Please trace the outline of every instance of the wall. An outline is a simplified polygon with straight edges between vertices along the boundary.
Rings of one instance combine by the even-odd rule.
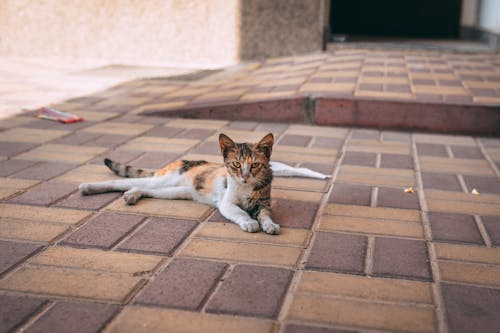
[[[500,0],[481,0],[478,26],[483,30],[496,34],[500,34]]]
[[[216,67],[234,64],[243,59],[252,59],[309,52],[321,49],[322,31],[325,0],[108,0],[0,0],[0,56],[31,57],[42,59],[61,59],[78,63],[89,62],[193,67]]]
[[[239,18],[239,1],[217,0],[202,1],[196,0],[72,0],[68,1],[54,0],[0,0],[0,55],[29,57],[62,58],[78,62],[83,61],[95,60],[115,63],[204,67],[222,66],[238,62],[239,46],[239,35],[237,29]]]

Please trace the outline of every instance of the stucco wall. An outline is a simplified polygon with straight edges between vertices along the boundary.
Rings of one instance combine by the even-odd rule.
[[[238,60],[239,46],[238,24],[239,18],[239,1],[217,0],[112,0],[0,0],[0,55],[34,57],[63,58],[75,61],[93,59],[118,63],[148,64],[194,66],[220,66],[234,63]]]
[[[214,67],[234,64],[241,60],[302,53],[320,49],[324,0],[111,0],[0,0],[0,56],[8,56],[62,59],[77,62],[93,60],[112,63],[175,66]]]

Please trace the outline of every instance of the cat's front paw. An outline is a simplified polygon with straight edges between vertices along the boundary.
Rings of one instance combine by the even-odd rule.
[[[258,222],[256,221],[251,221],[247,222],[244,222],[240,224],[240,228],[244,231],[254,233],[254,232],[258,232],[260,230],[260,226]]]
[[[273,235],[278,235],[280,232],[280,227],[278,224],[271,222],[266,222],[262,224],[262,228],[265,233]]]

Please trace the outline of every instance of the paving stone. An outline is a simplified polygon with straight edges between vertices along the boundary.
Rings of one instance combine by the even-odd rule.
[[[352,333],[356,331],[336,329],[333,328],[317,327],[303,325],[291,324],[286,324],[285,326],[284,333]]]
[[[483,216],[482,218],[481,216],[482,221],[493,244],[493,245],[497,246],[500,245],[500,217],[498,216]]]
[[[180,154],[174,153],[150,152],[146,152],[136,159],[128,164],[132,166],[149,169],[159,169],[165,166],[169,163],[174,161],[178,159],[179,155]]]
[[[306,268],[310,269],[325,270],[341,272],[346,272],[354,274],[363,274],[364,270],[365,255],[367,243],[367,238],[363,236],[337,233],[321,232],[317,232],[316,237],[313,243],[311,251],[306,263]]]
[[[96,332],[102,329],[105,325],[118,310],[119,306],[111,304],[58,302],[53,306],[39,318],[28,327],[25,332],[33,333],[54,332],[73,332],[77,333],[92,332]]]
[[[461,214],[456,214],[432,212],[428,214],[431,225],[432,233],[434,240],[449,242],[459,242],[468,243],[483,244],[483,241],[475,222],[473,216]]]
[[[369,301],[407,302],[432,305],[433,299],[432,285],[428,282],[414,281],[398,279],[390,279],[374,277],[369,277],[346,274],[341,274],[326,272],[304,271],[301,278],[296,291],[298,293],[307,293],[324,295],[341,296],[363,299]]]
[[[280,145],[293,146],[306,147],[311,140],[311,136],[295,135],[291,134],[287,134],[282,137],[281,138],[279,142]]]
[[[430,172],[422,172],[422,176],[423,184],[424,188],[429,188],[445,190],[452,191],[462,191],[460,184],[456,175]]]
[[[127,150],[136,150],[144,152],[180,153],[183,153],[197,144],[200,140],[173,138],[149,137],[145,136],[141,136],[131,140],[125,144],[120,147],[120,149]]]
[[[429,156],[422,156],[419,158],[420,162],[421,171],[426,171],[458,174],[471,175],[475,175],[494,176],[493,170],[486,160],[468,159],[448,158]]]
[[[14,129],[9,129],[0,133],[0,141],[15,142],[41,143],[44,143],[63,136],[69,134],[69,131],[59,130],[47,130],[43,129],[23,128],[12,128]]]
[[[329,186],[327,181],[323,180],[302,178],[282,177],[277,177],[273,179],[273,188],[278,188],[287,189],[308,191],[319,192],[327,192]]]
[[[118,198],[123,194],[115,192],[113,192],[84,196],[83,196],[78,192],[71,195],[67,198],[55,204],[55,206],[60,207],[75,208],[79,209],[92,210],[97,210],[102,208]]]
[[[371,329],[389,331],[422,332],[435,332],[436,321],[433,308],[429,306],[423,307],[415,307],[410,305],[385,303],[374,303],[359,299],[339,299],[317,294],[310,295],[298,294],[293,299],[288,315],[287,319],[298,321],[314,322],[319,324],[349,326]]]
[[[23,152],[31,149],[37,146],[39,144],[32,143],[10,142],[0,142],[0,156],[11,157],[19,154]]]
[[[351,152],[347,152],[346,151],[342,162],[343,164],[352,165],[366,166],[375,167],[376,155],[377,154],[373,153],[355,152]]]
[[[379,136],[379,131],[375,130],[363,129],[354,129],[352,132],[352,138],[355,139],[367,139],[378,140]]]
[[[439,259],[451,260],[455,260],[475,262],[483,263],[500,264],[500,249],[496,248],[489,248],[481,246],[452,244],[438,243],[435,245],[436,249],[436,254]]]
[[[499,196],[495,195],[481,194],[483,195],[476,195],[469,193],[453,192],[434,190],[425,190],[426,198],[429,211],[444,212],[481,215],[500,215],[500,209],[498,205],[500,202]]]
[[[304,163],[300,163],[300,167],[302,167],[310,169],[314,171],[322,173],[326,175],[331,175],[334,169],[334,165],[332,164],[309,163],[306,162]]]
[[[30,161],[18,160],[14,159],[10,159],[5,161],[0,162],[0,177],[3,177],[8,176],[20,171],[33,165],[36,162]]]
[[[3,218],[9,218],[13,219],[37,221],[59,223],[70,225],[75,224],[81,221],[91,214],[91,212],[78,210],[59,208],[52,208],[31,206],[26,210],[26,206],[13,204],[0,204],[0,209]]]
[[[0,274],[6,271],[18,263],[24,260],[32,254],[40,249],[41,247],[40,245],[2,240],[0,240]]]
[[[203,332],[210,333],[231,332],[248,333],[262,332],[263,333],[271,333],[273,326],[273,322],[268,320],[237,316],[227,315],[219,315],[176,310],[135,306],[127,306],[109,326],[109,332],[113,333],[122,332],[148,333],[153,332],[178,332],[180,326],[183,328],[184,332],[189,333]]]
[[[324,137],[320,136],[316,136],[312,145],[312,148],[334,149],[336,150],[340,149],[344,141],[343,139],[335,138]]]
[[[176,119],[171,121],[167,124],[169,127],[190,128],[210,129],[217,130],[227,125],[229,121],[217,120],[210,120],[202,119],[204,120],[194,119]]]
[[[94,133],[82,132],[78,131],[71,134],[61,138],[53,140],[53,143],[72,145],[80,145],[90,141],[99,137],[102,135],[98,133]]]
[[[473,176],[464,175],[464,180],[469,190],[476,189],[480,193],[488,193],[500,195],[500,181],[497,177],[493,177]]]
[[[287,290],[293,274],[292,271],[280,268],[237,265],[224,280],[209,302],[207,308],[209,312],[263,317],[270,318],[276,318],[280,310],[282,301]]]
[[[319,205],[318,203],[294,200],[276,199],[272,199],[272,212],[273,220],[281,226],[293,228],[300,228],[309,229],[312,227]]]
[[[0,332],[4,333],[13,331],[26,320],[37,311],[46,303],[46,300],[39,298],[22,297],[6,295],[0,295]]]
[[[30,151],[19,155],[20,159],[39,161],[58,162],[72,164],[78,164],[86,162],[98,155],[103,153],[108,149],[101,147],[95,147],[77,146],[58,144],[46,144]]]
[[[82,145],[89,146],[93,146],[110,148],[115,147],[124,143],[131,139],[130,138],[129,136],[123,135],[103,134],[105,135],[101,135],[96,138],[85,143]]]
[[[111,212],[103,212],[86,223],[80,228],[65,238],[65,240],[61,244],[82,247],[93,247],[109,249],[127,233],[144,219],[144,217],[139,215],[122,214]]]
[[[166,137],[175,137],[183,130],[182,128],[168,127],[168,124],[165,126],[156,127],[144,133],[145,136]]]
[[[192,150],[193,153],[202,154],[208,154],[220,156],[221,154],[220,148],[216,145],[215,145],[211,142],[204,142]],[[221,160],[222,162],[222,157]]]
[[[480,149],[476,147],[456,146],[451,146],[451,147],[454,157],[459,158],[481,159],[485,158],[484,157]]]
[[[409,145],[405,143],[392,141],[379,141],[358,139],[354,139],[349,142],[347,149],[349,151],[371,153],[376,153],[399,154],[404,154],[409,155],[410,153]]]
[[[492,332],[498,329],[499,325],[499,320],[498,313],[500,313],[500,290],[479,287],[475,286],[457,285],[447,283],[443,283],[441,287],[448,325],[450,332]]]
[[[413,170],[384,168],[378,168],[354,165],[345,165],[341,167],[338,175],[336,181],[340,182],[379,186],[399,186],[404,187],[411,186],[415,186],[415,182]]]
[[[10,203],[27,204],[44,205],[46,206],[68,195],[73,192],[77,191],[77,188],[72,184],[63,183],[59,182],[46,182],[35,186],[24,193],[9,200]]]
[[[109,134],[131,136],[135,136],[141,134],[150,129],[154,127],[153,125],[143,124],[132,124],[124,122],[104,122],[88,127],[84,129],[85,132],[96,133]]]
[[[25,266],[15,272],[15,273],[0,281],[0,288],[4,290],[9,290],[39,294],[90,299],[120,302],[124,300],[130,292],[139,282],[140,278],[127,275],[113,274],[104,274],[98,271],[76,271],[72,269],[59,268],[50,266]]]
[[[337,183],[333,186],[333,190],[328,200],[329,203],[333,203],[348,204],[357,205],[370,206],[371,200],[371,196],[372,188],[369,186],[338,183]]]
[[[404,221],[362,217],[355,217],[339,215],[329,215],[325,214],[321,216],[317,230],[324,231],[329,231],[348,232],[397,236],[419,238],[424,238],[423,229],[421,223],[412,221]]]
[[[167,218],[153,218],[148,221],[128,239],[119,246],[119,250],[124,250],[132,252],[137,252],[167,255],[172,255],[174,251],[192,231],[198,224],[196,221],[171,219]]]
[[[182,132],[181,133],[176,135],[177,138],[192,139],[200,140],[204,140],[214,134],[215,130],[205,129],[187,129]]]
[[[118,149],[96,157],[87,162],[91,164],[103,165],[104,158],[108,158],[114,161],[127,164],[142,155],[144,153],[137,151],[130,151],[122,150]]]
[[[140,200],[137,204],[132,206],[128,205],[120,198],[119,198],[105,209],[114,211],[139,214],[158,216],[164,216],[174,218],[193,220],[197,220],[199,221],[203,220],[210,215],[213,209],[206,205],[191,201],[183,200],[168,200],[144,198]]]
[[[280,244],[299,247],[306,247],[311,232],[303,229],[281,228],[280,231],[279,237],[271,237],[264,233],[251,233],[241,232],[241,229],[236,224],[229,222],[220,223],[221,219],[217,216],[212,216],[210,220],[220,222],[205,223],[197,230],[196,237],[226,240],[228,239],[267,244]]]
[[[448,157],[448,153],[447,153],[445,145],[440,144],[424,143],[418,143],[416,145],[417,147],[417,151],[419,155],[433,156]]]
[[[418,197],[416,193],[405,193],[403,188],[399,189],[389,188],[379,188],[377,206],[397,208],[408,209],[421,209],[418,201]]]
[[[27,179],[43,180],[47,180],[57,176],[75,167],[74,165],[62,163],[41,162],[27,168],[15,174],[15,177]]]
[[[375,240],[373,264],[373,274],[377,276],[385,276],[425,280],[430,280],[432,279],[427,250],[426,243],[422,241],[402,239],[377,237]]]
[[[180,253],[180,256],[217,259],[224,261],[233,261],[272,265],[291,267],[295,267],[302,253],[301,248],[291,247],[287,247],[280,245],[261,244],[247,243],[235,241],[226,241],[210,239],[193,238]]]
[[[413,169],[413,161],[411,157],[412,156],[407,155],[391,154],[382,154],[381,157],[381,162],[380,167],[383,168],[409,169]]]
[[[415,222],[420,222],[420,212],[417,210],[412,210],[391,208],[379,207],[371,207],[351,205],[330,204],[325,207],[324,214],[343,216],[347,216],[367,218],[380,219]]]
[[[227,264],[208,261],[185,259],[176,259],[150,283],[141,292],[134,302],[138,304],[161,306],[192,310],[199,310],[215,287],[221,277],[227,268]]]
[[[10,218],[0,219],[0,236],[5,238],[26,241],[50,242],[54,240],[69,229],[69,224],[48,222],[44,221],[38,221]]]

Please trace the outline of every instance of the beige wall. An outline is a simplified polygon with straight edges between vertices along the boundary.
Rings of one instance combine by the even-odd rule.
[[[30,57],[60,59],[77,62],[92,60],[115,63],[172,66],[213,67],[229,65],[245,59],[294,54],[319,50],[321,46],[321,34],[324,0],[109,0],[0,0],[0,56]]]

